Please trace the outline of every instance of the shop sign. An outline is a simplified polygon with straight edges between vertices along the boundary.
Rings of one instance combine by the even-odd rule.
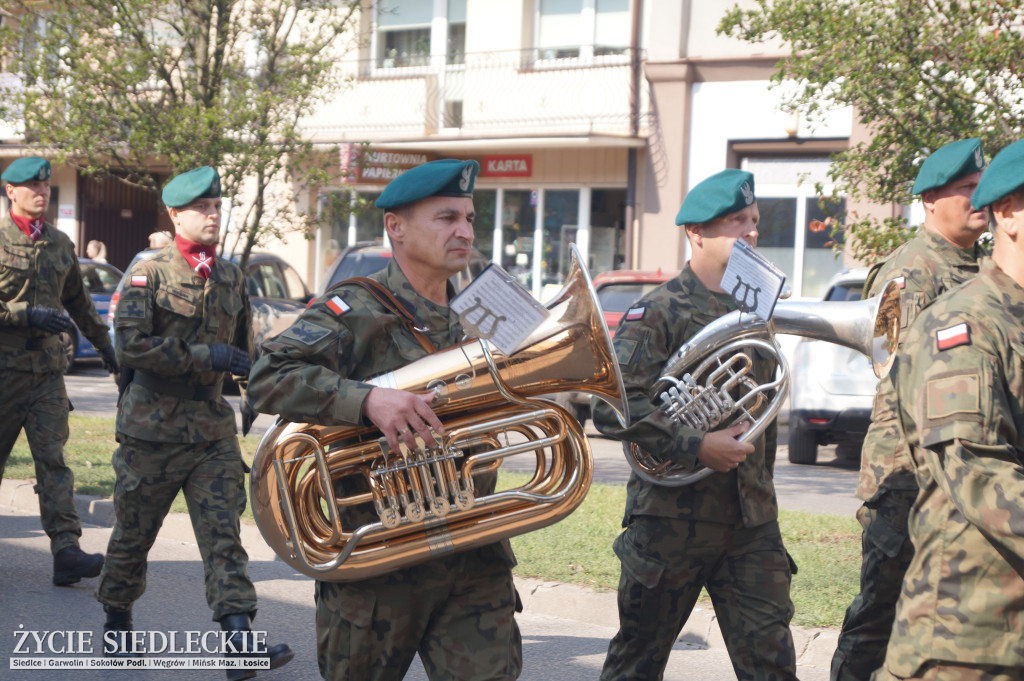
[[[530,177],[532,173],[532,153],[523,155],[484,156],[481,172],[481,176],[486,177]]]
[[[386,184],[405,171],[433,160],[435,155],[414,151],[386,150],[377,150],[364,145],[352,144],[341,144],[340,149],[340,164],[342,172],[349,183],[372,184]]]

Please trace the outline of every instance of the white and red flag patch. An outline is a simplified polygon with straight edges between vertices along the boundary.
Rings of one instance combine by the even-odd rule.
[[[937,349],[941,351],[947,350],[962,345],[970,344],[970,332],[967,323],[959,323],[957,325],[936,331],[936,335]]]
[[[899,289],[905,289],[905,277],[901,276],[893,279],[892,281],[896,284]]]
[[[349,305],[337,295],[335,295],[326,302],[327,306],[336,316],[340,316],[351,309]]]
[[[644,316],[646,309],[645,307],[633,307],[626,312],[625,319],[628,321],[636,321],[641,320]]]
[[[131,278],[131,285],[137,287],[143,287],[147,286],[148,279],[146,275],[133,275]]]

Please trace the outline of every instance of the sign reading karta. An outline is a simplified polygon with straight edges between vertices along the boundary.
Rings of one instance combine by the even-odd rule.
[[[532,154],[514,155],[484,156],[481,171],[481,176],[488,177],[530,177],[532,173]]]

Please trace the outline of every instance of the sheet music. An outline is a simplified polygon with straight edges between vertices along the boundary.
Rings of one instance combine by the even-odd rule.
[[[783,288],[786,278],[785,274],[770,261],[742,240],[737,240],[733,246],[728,264],[721,282],[722,289],[731,294],[741,310],[755,314],[766,321],[770,319]]]
[[[492,263],[461,292],[451,301],[450,306],[460,316],[460,320],[467,334],[488,340],[506,356],[511,355],[518,347],[548,316],[548,310],[531,296],[515,279],[499,266]]]

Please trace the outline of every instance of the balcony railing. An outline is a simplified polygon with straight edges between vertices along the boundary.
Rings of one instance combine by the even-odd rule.
[[[408,66],[385,68],[369,60],[345,62],[339,66],[352,81],[303,124],[317,140],[329,141],[427,137],[436,135],[470,137],[504,135],[579,135],[584,134],[629,135],[633,127],[631,117],[635,116],[639,136],[646,133],[650,110],[646,80],[640,79],[640,91],[632,94],[631,63],[629,49],[622,54],[545,59],[537,49],[465,54],[464,63]],[[635,114],[631,103],[636,97]]]

